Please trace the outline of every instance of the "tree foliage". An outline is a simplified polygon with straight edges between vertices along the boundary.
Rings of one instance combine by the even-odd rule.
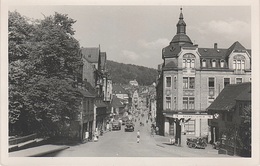
[[[49,134],[61,132],[63,125],[75,119],[81,100],[81,94],[72,86],[74,79],[79,73],[80,66],[82,65],[81,58],[79,53],[80,49],[78,41],[73,37],[74,33],[72,26],[76,21],[63,14],[56,13],[52,16],[45,17],[43,20],[32,20],[20,15],[17,11],[9,13],[8,25],[9,33],[9,120],[9,128],[10,134],[27,134],[31,132],[37,132]]]

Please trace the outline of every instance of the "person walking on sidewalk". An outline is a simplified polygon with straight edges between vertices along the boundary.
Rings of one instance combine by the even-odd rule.
[[[137,134],[137,143],[141,142],[140,141],[140,131],[138,129]]]

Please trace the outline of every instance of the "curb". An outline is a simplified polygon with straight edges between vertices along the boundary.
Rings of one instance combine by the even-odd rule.
[[[9,157],[44,157],[46,155],[56,152],[64,150],[69,148],[69,146],[52,147],[48,146],[50,147],[38,147],[30,148],[22,150],[9,153]]]
[[[32,155],[24,156],[27,157],[39,157],[49,154],[60,151],[64,150],[69,148],[69,146],[64,146],[66,147],[62,147],[55,149],[43,152],[37,153]]]

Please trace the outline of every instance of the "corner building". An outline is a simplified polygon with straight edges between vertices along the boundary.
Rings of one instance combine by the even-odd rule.
[[[162,49],[162,54],[163,64],[158,65],[159,76],[157,82],[157,125],[159,128],[160,135],[171,136],[175,137],[176,141],[180,143],[186,140],[185,138],[192,137],[202,137],[211,138],[208,126],[208,119],[212,118],[212,116],[208,115],[206,109],[216,98],[223,88],[228,84],[237,84],[251,81],[251,50],[245,48],[238,42],[234,42],[228,49],[218,48],[217,43],[214,44],[213,48],[200,48],[192,42],[186,33],[186,24],[184,20],[183,14],[181,10],[177,26],[177,33],[167,47]]]

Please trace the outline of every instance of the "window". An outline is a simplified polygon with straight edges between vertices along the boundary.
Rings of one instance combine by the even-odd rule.
[[[183,100],[183,109],[186,110],[188,109],[188,97],[184,97]]]
[[[195,87],[195,77],[183,77],[183,89],[194,89]]]
[[[216,67],[216,60],[212,60],[212,67]]]
[[[171,97],[166,97],[166,109],[171,109]]]
[[[183,57],[183,68],[194,68],[195,66],[195,56],[192,54],[185,54]]]
[[[202,67],[206,67],[206,60],[204,58],[202,61]]]
[[[233,61],[233,69],[236,70],[244,70],[245,68],[245,57],[242,55],[235,55]]]
[[[209,79],[208,86],[210,87],[214,87],[212,88],[216,87],[214,85],[214,79],[215,78],[211,77]]]
[[[177,87],[177,77],[175,75],[174,80],[174,89],[178,88]]]
[[[191,68],[195,68],[195,59],[192,59],[191,62]]]
[[[183,68],[186,68],[186,59],[183,59]]]
[[[175,97],[174,96],[173,106],[173,110],[176,110],[178,108],[176,106],[177,102],[177,98]]]
[[[171,77],[166,77],[166,87],[171,87]]]
[[[194,110],[195,109],[194,104],[194,97],[190,97],[189,100],[189,106],[188,104],[189,110]]]
[[[249,82],[251,82],[251,76],[249,79]]]
[[[224,78],[224,87],[229,84],[230,84],[230,78]]]
[[[241,61],[239,60],[237,60],[237,68],[235,69],[241,70]]]
[[[193,97],[183,97],[183,110],[194,110],[195,108],[195,98]]]
[[[189,134],[194,134],[195,132],[195,120],[189,120],[185,125],[185,127],[188,135]]]
[[[223,68],[224,66],[224,60],[220,60],[220,67]]]
[[[188,89],[188,77],[183,77],[183,89]]]
[[[195,77],[189,77],[189,87],[190,89],[194,89],[195,87]]]
[[[241,62],[241,69],[244,70],[245,68],[245,61],[243,59]]]
[[[242,83],[242,78],[236,78],[236,84],[238,84]]]
[[[236,60],[233,60],[233,69],[236,69]]]
[[[208,81],[209,91],[209,96],[214,96],[215,92],[214,94],[215,90],[215,81],[213,77],[210,77]]]
[[[189,68],[191,68],[191,59],[187,59],[186,61],[187,63],[186,67]]]

